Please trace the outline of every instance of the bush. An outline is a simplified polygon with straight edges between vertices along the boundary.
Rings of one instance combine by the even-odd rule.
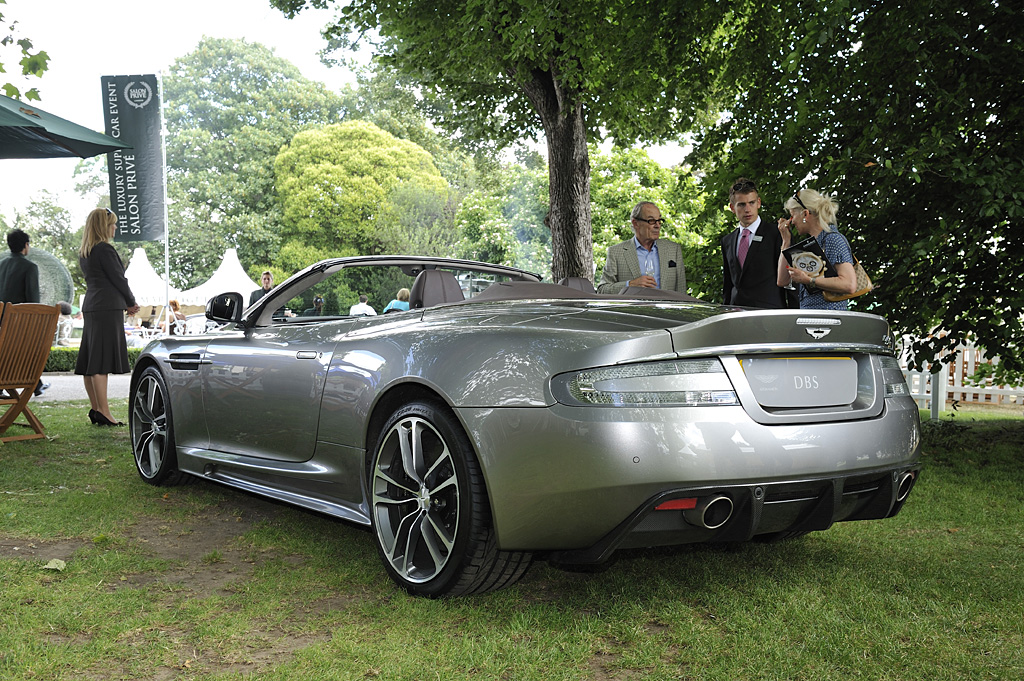
[[[78,355],[78,347],[53,347],[44,368],[44,372],[74,372],[76,366]],[[128,348],[128,352],[129,364],[133,369],[142,351],[141,348]]]

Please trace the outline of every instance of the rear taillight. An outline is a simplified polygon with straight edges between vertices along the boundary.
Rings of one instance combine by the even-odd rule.
[[[562,374],[553,378],[552,389],[555,399],[564,404],[575,406],[633,407],[638,406],[704,406],[739,405],[739,400],[720,362],[716,359],[694,359],[643,363],[601,367]]]

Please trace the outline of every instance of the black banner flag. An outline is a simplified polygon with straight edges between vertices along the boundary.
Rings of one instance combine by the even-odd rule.
[[[163,240],[165,232],[165,198],[161,126],[160,94],[156,75],[136,75],[132,76],[105,76],[101,78],[103,91],[105,127],[108,135],[132,145],[132,149],[117,150],[108,154],[108,162],[111,208],[118,215],[119,223],[115,242]]]

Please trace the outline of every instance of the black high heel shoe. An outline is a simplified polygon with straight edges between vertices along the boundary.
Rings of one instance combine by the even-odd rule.
[[[95,424],[102,426],[123,426],[126,425],[122,422],[111,421],[100,412],[96,411],[94,412],[95,420]]]
[[[99,423],[96,415],[99,413],[92,409],[90,409],[88,415],[91,423],[95,425]]]

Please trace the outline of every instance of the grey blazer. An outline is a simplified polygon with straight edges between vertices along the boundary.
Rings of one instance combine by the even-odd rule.
[[[620,293],[628,287],[628,282],[642,275],[633,238],[609,247],[602,277],[597,289],[599,293]],[[660,288],[664,290],[673,290],[687,295],[684,265],[681,246],[677,243],[666,239],[657,239],[655,243],[658,249],[660,272]]]

